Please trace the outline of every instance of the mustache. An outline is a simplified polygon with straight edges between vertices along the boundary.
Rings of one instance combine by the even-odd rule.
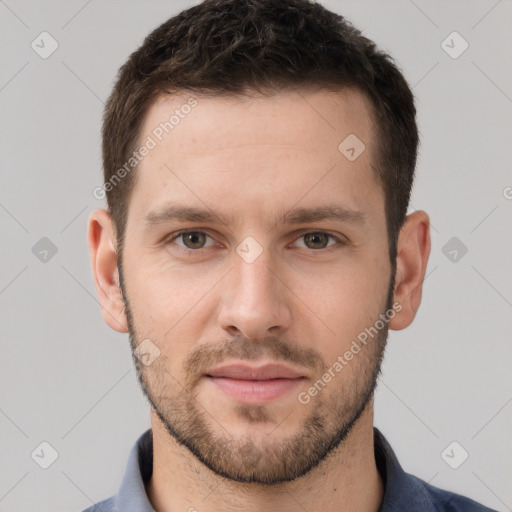
[[[195,348],[188,357],[184,365],[187,379],[192,387],[201,377],[206,369],[231,359],[252,361],[263,358],[267,358],[282,362],[286,362],[312,370],[318,374],[322,374],[327,368],[325,361],[320,353],[313,349],[300,347],[286,343],[277,337],[269,336],[256,341],[243,336],[215,343],[205,343]]]

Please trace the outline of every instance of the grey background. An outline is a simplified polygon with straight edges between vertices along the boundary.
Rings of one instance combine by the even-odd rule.
[[[131,445],[149,425],[149,409],[138,387],[126,336],[111,331],[102,320],[93,284],[86,241],[86,224],[89,212],[104,205],[91,194],[101,182],[100,127],[102,109],[117,70],[150,30],[193,2],[33,1],[0,0],[0,129],[2,177],[0,192],[1,241],[0,302],[3,334],[0,367],[0,511],[77,511],[117,492]],[[344,15],[396,58],[417,95],[422,145],[411,209],[426,209],[432,220],[432,250],[421,308],[414,324],[405,331],[392,332],[377,394],[375,424],[387,436],[404,469],[440,487],[461,493],[500,511],[512,510],[512,438],[511,333],[512,305],[512,232],[510,222],[512,207],[511,141],[512,79],[512,1],[449,1],[351,2],[330,0],[323,5]],[[30,46],[42,31],[49,31],[60,47],[45,61]],[[47,469],[40,468],[30,456],[43,440],[54,446],[59,458]],[[458,59],[450,58],[440,43],[455,30],[470,44]],[[470,454],[458,469],[450,468],[440,454],[455,440]],[[42,237],[48,237],[58,250],[45,264],[31,250]],[[469,251],[453,263],[442,251],[450,238],[457,237]]]

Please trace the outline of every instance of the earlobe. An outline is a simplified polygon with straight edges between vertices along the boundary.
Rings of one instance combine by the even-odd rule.
[[[397,261],[395,278],[394,301],[401,305],[401,311],[389,323],[390,329],[399,330],[403,329],[411,324],[420,306],[422,294],[422,288],[431,247],[429,217],[424,211],[416,211],[408,216],[400,232],[397,247]]]
[[[124,302],[119,280],[118,263],[114,226],[109,213],[103,209],[97,209],[91,213],[88,223],[88,240],[93,276],[104,320],[111,328],[119,332],[128,332],[127,319],[126,319]]]

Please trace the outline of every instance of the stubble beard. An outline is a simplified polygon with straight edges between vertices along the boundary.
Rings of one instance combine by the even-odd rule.
[[[197,392],[201,374],[197,366],[208,362],[237,358],[252,360],[269,355],[279,360],[300,363],[315,369],[319,379],[326,366],[320,354],[311,350],[300,350],[285,343],[275,336],[256,341],[238,338],[220,343],[202,345],[191,352],[185,363],[185,381],[181,383],[170,373],[167,357],[163,354],[149,366],[144,366],[135,354],[135,349],[144,337],[136,335],[137,331],[123,284],[121,268],[119,270],[129,330],[129,337],[138,380],[144,395],[170,436],[181,445],[185,447],[203,464],[218,475],[236,482],[260,484],[270,486],[292,481],[306,474],[317,466],[342,445],[373,398],[380,374],[388,333],[387,323],[370,342],[365,345],[350,364],[358,364],[360,368],[353,372],[354,379],[343,387],[336,386],[336,377],[306,406],[311,409],[298,432],[285,436],[282,431],[287,416],[276,418],[275,409],[268,405],[234,405],[233,410],[238,423],[247,422],[247,434],[237,438],[230,434],[228,425],[220,425],[201,403]],[[391,308],[393,283],[390,283],[386,311]],[[261,425],[266,425],[266,434],[253,434],[261,431]],[[297,407],[305,407],[297,401]]]

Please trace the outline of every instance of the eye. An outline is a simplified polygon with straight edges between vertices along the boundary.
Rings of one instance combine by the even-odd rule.
[[[191,250],[195,250],[202,249],[208,247],[205,243],[206,243],[207,239],[212,239],[209,235],[201,231],[182,231],[172,236],[166,243],[171,243],[178,240],[182,241],[184,245],[177,243],[177,245],[185,249]],[[214,244],[210,244],[210,246]]]
[[[164,243],[169,244],[174,243],[184,251],[198,251],[213,246],[215,242],[211,236],[202,231],[191,231],[182,231],[174,234]],[[303,239],[303,245],[296,245],[297,247],[315,250],[329,249],[334,246],[344,244],[343,240],[329,233],[321,231],[310,231],[302,234],[297,240],[296,244]]]
[[[298,240],[304,239],[305,248],[310,249],[316,250],[321,249],[325,249],[334,245],[342,243],[340,239],[328,233],[319,231],[317,232],[311,232],[305,233],[300,236]],[[334,242],[329,244],[330,238]]]

